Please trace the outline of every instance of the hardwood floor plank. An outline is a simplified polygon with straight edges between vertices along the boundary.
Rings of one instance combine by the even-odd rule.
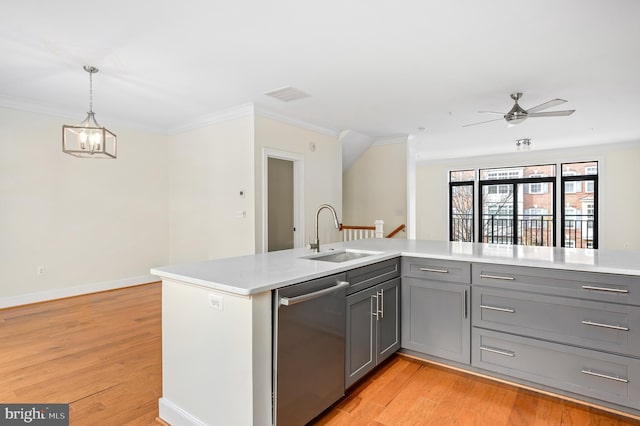
[[[460,425],[468,426],[548,426],[553,425],[574,426],[623,426],[640,425],[640,421],[579,404],[444,367],[408,358],[397,356],[391,360],[379,371],[357,383],[340,402],[318,419],[315,424],[323,425],[368,424],[380,426],[420,425],[425,426]],[[385,403],[375,405],[383,409],[379,412],[370,408],[373,401]],[[407,362],[415,364],[412,369]],[[395,385],[402,381],[402,386]]]
[[[0,401],[8,403],[35,402],[70,403],[71,426],[158,425],[158,400],[162,394],[161,351],[161,284],[147,285],[14,308],[0,310]],[[570,425],[591,426],[619,426],[640,425],[632,419],[447,368],[395,355],[380,368],[350,389],[345,397],[315,421],[316,425],[373,426],[457,425],[490,426]]]
[[[0,401],[10,403],[39,402],[70,403],[70,425],[154,425],[158,412],[158,399],[161,395],[161,284],[156,283],[147,285],[0,310],[1,337],[0,356]]]

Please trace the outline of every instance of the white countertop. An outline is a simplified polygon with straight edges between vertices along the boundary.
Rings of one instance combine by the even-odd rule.
[[[364,250],[377,253],[366,257],[339,263],[312,260],[305,257],[314,255],[309,249],[297,249],[153,268],[150,274],[240,295],[251,295],[366,265],[400,256],[421,257],[535,267],[640,276],[640,252],[579,249],[568,249],[544,247],[395,239],[366,239],[357,241],[321,245],[321,251],[327,253],[342,249]]]

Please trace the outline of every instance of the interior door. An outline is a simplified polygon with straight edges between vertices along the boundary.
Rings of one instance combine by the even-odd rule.
[[[294,161],[269,157],[267,166],[268,168],[267,180],[268,212],[267,224],[268,228],[268,241],[267,248],[268,252],[294,248]]]

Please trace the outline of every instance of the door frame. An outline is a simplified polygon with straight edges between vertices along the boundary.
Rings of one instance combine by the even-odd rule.
[[[293,161],[293,169],[294,225],[294,248],[299,248],[304,247],[305,226],[304,215],[304,156],[294,153],[268,148],[262,148],[262,253],[268,252],[268,159],[271,158],[290,161]]]

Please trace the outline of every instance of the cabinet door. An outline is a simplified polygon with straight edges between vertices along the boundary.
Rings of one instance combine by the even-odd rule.
[[[349,387],[368,372],[372,370],[376,364],[376,318],[374,315],[377,309],[377,286],[351,295],[346,298],[347,319],[345,370],[345,387]]]
[[[470,330],[469,299],[470,286],[465,284],[456,284],[440,281],[403,277],[402,282],[402,347],[429,355],[468,364],[470,363]]]
[[[381,284],[376,287],[379,300],[378,302],[379,310],[377,318],[377,363],[381,362],[400,348],[400,311],[399,307],[400,301],[400,279],[396,278],[385,283]]]

